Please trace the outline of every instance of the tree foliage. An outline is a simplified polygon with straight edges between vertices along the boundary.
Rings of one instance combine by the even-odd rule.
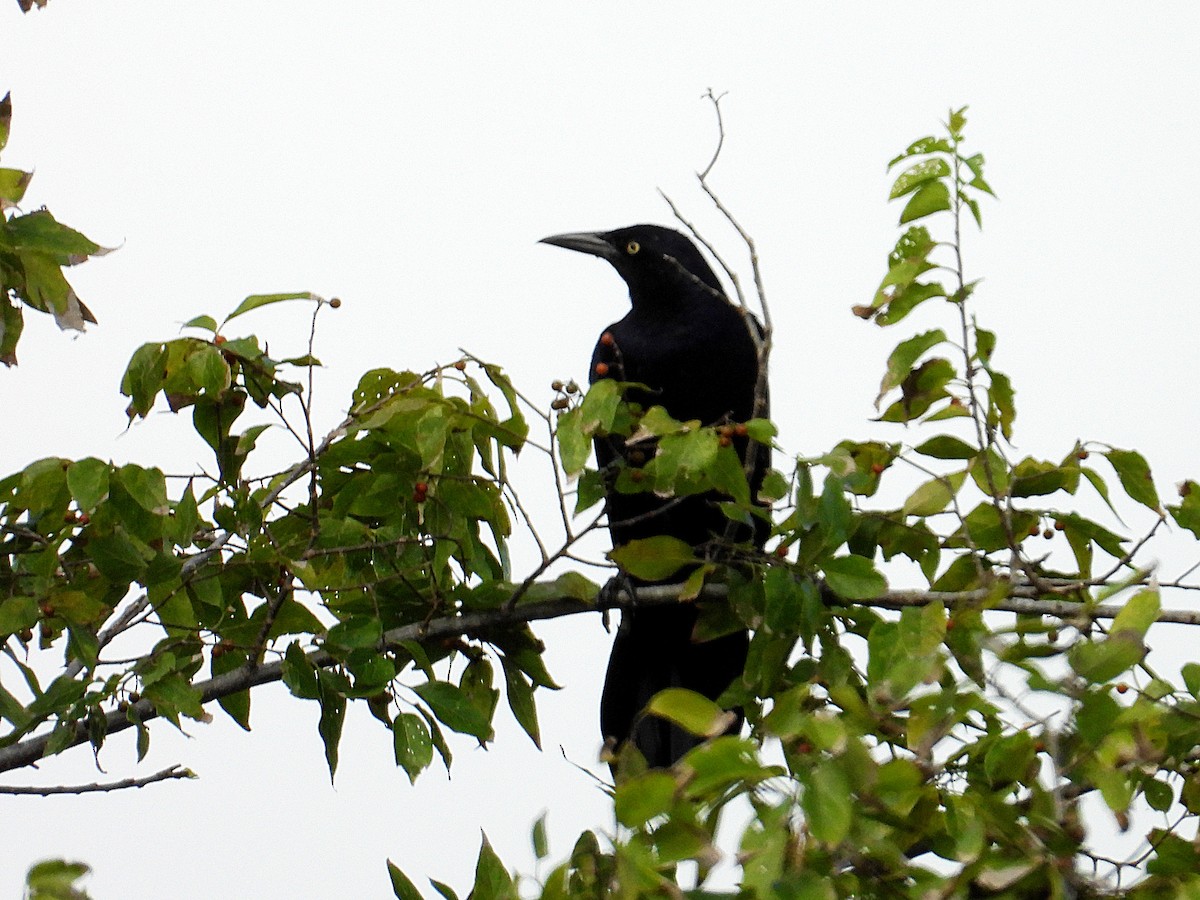
[[[821,456],[793,458],[763,484],[774,525],[768,553],[740,547],[731,566],[693,559],[691,548],[665,537],[633,542],[611,556],[629,574],[656,581],[690,567],[682,586],[645,590],[638,602],[701,602],[705,635],[747,625],[754,630],[746,672],[724,698],[745,708],[751,736],[716,736],[668,770],[649,770],[631,749],[614,762],[614,833],[588,832],[540,879],[514,877],[484,838],[471,896],[523,897],[699,895],[720,856],[715,831],[735,802],[751,812],[736,842],[741,896],[1078,897],[1120,886],[1142,896],[1190,896],[1200,884],[1189,828],[1200,809],[1195,750],[1200,743],[1200,666],[1184,666],[1181,685],[1155,672],[1145,656],[1163,588],[1141,560],[1151,536],[1167,520],[1200,537],[1200,499],[1187,481],[1178,504],[1164,507],[1140,453],[1088,440],[1040,457],[1015,455],[1016,389],[998,365],[997,336],[977,323],[960,233],[968,217],[981,227],[985,159],[964,149],[965,111],[956,110],[939,135],[918,139],[891,161],[902,229],[873,298],[853,312],[880,327],[900,327],[920,305],[939,303],[942,325],[901,338],[886,361],[876,402],[878,439],[842,441]],[[646,439],[650,458],[616,473],[617,490],[677,495],[719,490],[732,521],[768,515],[753,499],[730,437],[775,444],[776,428],[764,419],[706,427],[624,402],[622,384],[604,379],[587,392],[560,382],[549,410],[530,402],[497,366],[470,356],[422,371],[371,370],[357,383],[346,419],[318,441],[310,405],[315,347],[276,360],[257,336],[233,331],[258,307],[280,302],[310,307],[314,325],[339,302],[302,293],[251,296],[221,321],[206,313],[187,322],[187,335],[139,347],[121,380],[131,422],[162,406],[184,416],[213,454],[209,469],[176,479],[151,466],[50,457],[0,479],[0,771],[17,769],[84,743],[99,755],[109,734],[133,727],[144,757],[156,718],[207,720],[212,703],[248,729],[253,686],[278,679],[313,708],[332,778],[348,704],[365,702],[412,781],[439,760],[449,770],[458,742],[490,743],[501,692],[514,719],[540,747],[536,691],[557,689],[529,620],[602,608],[595,584],[565,564],[579,538],[601,526],[605,476],[588,466],[591,438],[606,433]],[[43,212],[13,214],[29,176],[0,169],[0,275],[5,287],[4,361],[12,363],[24,305],[71,324],[89,318],[60,271],[101,249]],[[1170,814],[1131,858],[1116,860],[1089,839],[1089,825],[1101,814],[1120,829],[1143,807]],[[684,690],[662,692],[647,709],[701,735],[723,732],[721,707]],[[544,517],[527,510],[508,472],[516,454],[536,454],[559,490],[559,509]],[[256,442],[270,426],[295,435],[300,457],[284,471],[263,471]],[[31,892],[69,887],[87,868],[63,863],[31,871]],[[530,572],[513,574],[507,550],[515,528],[529,533],[542,559]],[[1156,525],[1135,539],[1116,513],[1128,501],[1150,510]],[[1078,492],[1090,492],[1111,515],[1099,521],[1070,507]],[[422,896],[400,865],[387,864],[396,897]],[[132,661],[106,652],[117,636],[142,648]],[[543,819],[531,836],[539,860],[549,858]],[[918,590],[890,587],[884,573],[924,583]],[[890,484],[909,485],[897,504],[881,504]],[[7,99],[0,109],[0,148],[11,116]],[[48,680],[42,658],[63,660]],[[681,863],[698,874],[681,885]]]

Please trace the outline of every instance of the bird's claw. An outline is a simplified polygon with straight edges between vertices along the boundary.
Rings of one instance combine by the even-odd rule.
[[[627,606],[636,603],[637,597],[635,585],[633,580],[627,573],[621,573],[613,577],[600,588],[598,599],[599,605],[606,608]]]

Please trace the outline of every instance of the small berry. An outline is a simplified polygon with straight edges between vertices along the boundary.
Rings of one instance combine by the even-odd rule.
[[[574,380],[570,380],[566,385],[564,389],[567,394],[576,394],[579,390],[579,386]]]
[[[727,435],[721,435],[719,438],[719,447],[727,447],[731,446],[732,442],[732,438]]]
[[[1124,694],[1128,692],[1129,688],[1128,683],[1121,682],[1116,685],[1116,689],[1119,694]]]
[[[880,475],[884,471],[885,467],[882,463],[875,463],[871,465],[870,470],[874,475]]]
[[[1028,535],[1032,537],[1038,535],[1040,530],[1039,526],[1035,523],[1030,526],[1028,531]]]
[[[338,309],[342,304],[340,298],[335,297],[329,300],[329,306],[334,309]]]
[[[226,337],[218,334],[214,337],[213,342],[216,346],[224,345],[227,341]]]
[[[88,514],[84,512],[82,512],[78,515],[77,520],[79,524],[85,526],[90,523],[90,518]]]
[[[796,751],[801,754],[808,754],[812,752],[812,746],[807,740],[802,740],[796,744]]]
[[[1065,530],[1065,522],[1061,519],[1056,519],[1054,522],[1054,529],[1057,531],[1061,531]]]
[[[734,433],[739,437],[746,437],[748,434],[748,426],[744,423],[737,423],[734,427]]]
[[[1052,629],[1047,632],[1047,639],[1049,643],[1056,643],[1059,637],[1059,633],[1057,629]]]
[[[645,474],[643,470],[639,469],[632,469],[629,476],[631,481],[635,483],[640,483],[644,480]]]
[[[594,368],[595,374],[599,377],[605,377],[609,371],[609,365],[604,362],[597,362]]]
[[[552,381],[550,386],[552,390],[558,392],[564,390],[564,383],[560,380],[556,379]]]
[[[570,401],[565,397],[560,397],[551,402],[551,408],[555,410],[565,410],[569,405]]]
[[[1040,753],[1045,752],[1046,748],[1044,741],[1040,740],[1035,741],[1034,746],[1035,752]]]
[[[1054,535],[1054,531],[1050,528],[1045,528],[1042,533],[1043,538],[1047,539],[1051,539]]]
[[[27,627],[21,630],[18,635],[22,642],[27,643],[31,642],[33,638],[33,633],[32,629]]]
[[[604,346],[611,347],[615,345],[615,338],[611,332],[606,331],[600,336],[599,343]]]
[[[140,701],[141,697],[140,693],[137,691],[130,691],[128,696],[131,703],[136,703]]]
[[[45,601],[39,604],[39,609],[42,615],[49,618],[54,616],[56,611],[52,603]]]
[[[1080,449],[1076,454],[1077,459],[1082,460],[1086,460],[1089,456],[1089,452],[1085,449]]]
[[[946,630],[950,631],[954,629],[956,624],[954,618],[949,618],[946,623]]]
[[[465,360],[460,359],[454,363],[454,368],[461,372],[465,370],[467,364]]]
[[[1183,481],[1178,488],[1178,493],[1180,497],[1188,497],[1192,491],[1192,481]]]
[[[68,510],[63,516],[63,521],[67,524],[71,524],[75,522],[77,517],[76,512],[72,510]]]
[[[774,553],[777,558],[781,559],[786,558],[788,553],[788,549],[787,545],[781,544],[775,548]]]
[[[729,437],[734,434],[734,430],[732,426],[728,425],[722,425],[717,428],[717,433],[723,437]]]

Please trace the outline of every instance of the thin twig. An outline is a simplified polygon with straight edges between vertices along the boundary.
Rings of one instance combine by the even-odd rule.
[[[138,778],[129,778],[113,782],[81,785],[39,786],[16,786],[0,785],[0,794],[23,796],[48,796],[66,794],[78,794],[115,791],[131,788],[139,788],[162,781],[176,779],[193,779],[197,777],[191,770],[176,765],[149,776]]]

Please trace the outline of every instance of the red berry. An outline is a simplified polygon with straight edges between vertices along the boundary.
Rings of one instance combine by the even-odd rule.
[[[885,467],[882,463],[875,463],[871,465],[871,470],[872,474],[877,475],[881,474],[884,471]]]
[[[329,306],[334,309],[338,309],[342,305],[342,301],[339,298],[335,297],[329,301]]]
[[[737,423],[734,427],[734,433],[739,437],[746,437],[748,434],[748,426],[744,423]]]
[[[732,439],[727,435],[721,435],[719,438],[719,447],[729,447],[732,443]]]
[[[213,342],[216,346],[224,345],[227,341],[226,337],[218,334],[214,337]]]
[[[1119,694],[1125,694],[1129,689],[1128,684],[1122,682],[1117,684],[1116,689]]]
[[[466,360],[459,360],[454,363],[454,368],[460,371],[464,371],[466,367]]]

